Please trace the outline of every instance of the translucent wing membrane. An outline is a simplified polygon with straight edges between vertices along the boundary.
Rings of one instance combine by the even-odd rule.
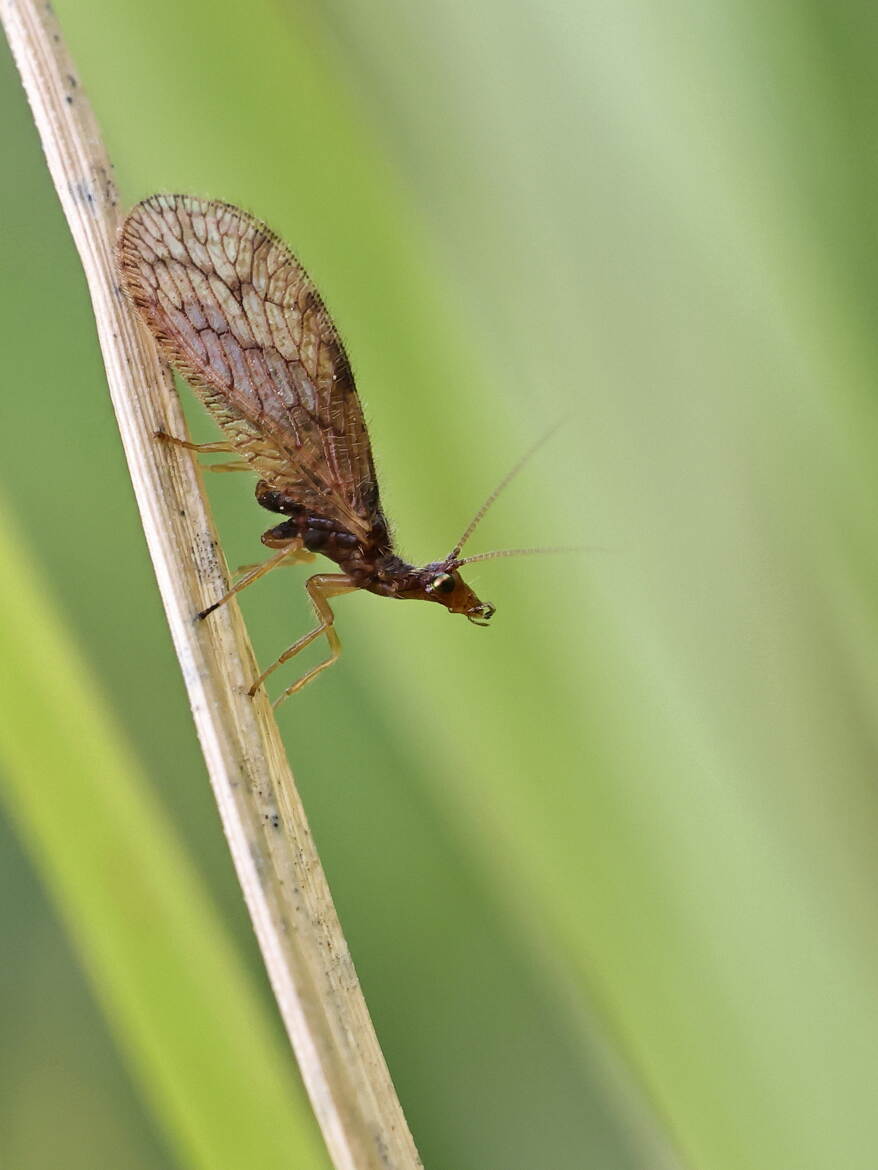
[[[263,224],[232,205],[185,196],[160,195],[136,205],[124,223],[120,237],[119,260],[125,286],[169,359],[196,389],[254,471],[284,498],[337,522],[357,535],[368,532],[378,509],[378,491],[367,431],[347,356],[333,324],[312,282],[285,245]]]

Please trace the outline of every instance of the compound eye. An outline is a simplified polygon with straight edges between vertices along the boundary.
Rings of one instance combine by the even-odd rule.
[[[452,575],[448,574],[438,574],[430,583],[428,587],[430,593],[434,591],[445,594],[451,593],[455,588],[455,581]]]

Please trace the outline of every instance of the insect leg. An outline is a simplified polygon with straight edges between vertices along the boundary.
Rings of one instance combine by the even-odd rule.
[[[292,554],[298,551],[295,542],[291,541],[266,561],[252,568],[220,599],[199,613],[196,617],[200,620],[204,618],[231,599],[237,593],[281,564]]]
[[[236,449],[229,441],[220,441],[212,443],[198,444],[177,438],[161,431],[157,431],[153,433],[156,439],[200,454],[219,453],[231,453]],[[210,472],[251,471],[250,464],[245,460],[237,460],[232,462],[208,465],[204,468]]]
[[[162,431],[156,431],[153,436],[159,440],[183,448],[204,454],[211,453],[230,453],[234,451],[233,445],[227,441],[220,441],[212,443],[198,444],[172,436]]]
[[[331,653],[329,658],[311,670],[285,691],[275,703],[275,707],[290,695],[299,690],[317,675],[336,661],[341,651],[341,644],[334,627],[334,615],[328,599],[357,589],[347,574],[318,574],[308,579],[306,587],[319,621],[317,626],[298,640],[280,655],[278,659],[255,680],[249,691],[251,697],[271,673],[324,633],[327,637]]]
[[[316,554],[305,549],[292,547],[288,551],[287,558],[280,563],[284,566],[295,566],[302,563],[308,563],[313,562],[316,558]],[[236,574],[244,575],[261,566],[257,563],[252,563],[240,566],[235,570]]]
[[[245,471],[252,472],[252,467],[246,460],[237,460],[226,463],[220,463],[204,465],[204,471],[224,473],[226,472]]]

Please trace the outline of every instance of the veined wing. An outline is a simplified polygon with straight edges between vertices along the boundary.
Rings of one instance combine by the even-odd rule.
[[[355,533],[366,533],[378,508],[378,491],[367,431],[348,359],[332,321],[308,275],[285,245],[264,224],[232,205],[180,195],[156,195],[135,206],[122,227],[118,253],[124,284],[166,355],[198,391],[239,450],[263,480],[292,501],[338,522]]]

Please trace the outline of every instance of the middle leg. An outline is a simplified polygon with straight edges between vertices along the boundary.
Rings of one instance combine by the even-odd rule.
[[[240,591],[289,559],[296,559],[299,553],[303,554],[300,559],[311,559],[311,555],[301,548],[301,541],[296,539],[289,541],[278,549],[275,555],[263,562],[250,568],[232,587],[225,595],[197,615],[198,620],[202,620],[227,602]]]
[[[286,558],[280,562],[279,567],[296,566],[300,564],[313,562],[316,558],[316,554],[303,548],[291,547]],[[239,566],[234,571],[242,576],[260,567],[260,563],[251,563]]]

